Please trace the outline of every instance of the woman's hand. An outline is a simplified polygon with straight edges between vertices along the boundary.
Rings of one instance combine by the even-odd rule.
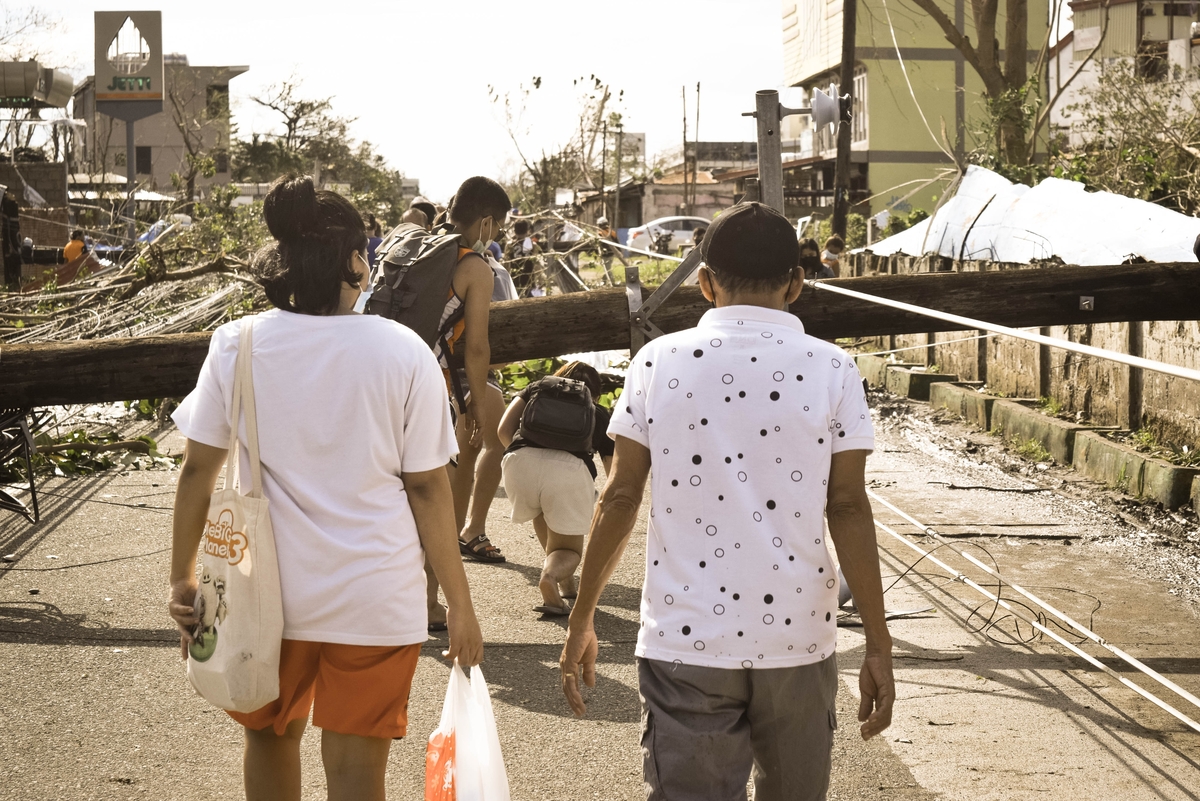
[[[452,662],[455,658],[462,667],[476,666],[483,660],[483,639],[481,630],[472,607],[468,605],[464,608],[460,606],[450,605],[447,612],[447,620],[449,648],[441,655]]]
[[[194,608],[194,604],[198,588],[198,581],[193,576],[188,578],[171,582],[168,606],[170,615],[177,625],[180,631],[181,641],[181,656],[185,661],[188,656],[188,649],[192,641],[191,633],[198,621]]]

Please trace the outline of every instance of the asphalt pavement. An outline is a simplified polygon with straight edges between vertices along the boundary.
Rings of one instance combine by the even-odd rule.
[[[177,471],[116,472],[43,482],[44,519],[35,527],[12,515],[0,519],[0,551],[15,558],[0,567],[0,763],[5,767],[0,799],[241,798],[241,729],[190,690],[165,606],[171,505]],[[840,629],[839,666],[843,679],[830,799],[1196,798],[1200,783],[1200,737],[1117,683],[1000,615],[925,562],[887,593],[890,609],[935,607],[935,611],[893,622],[899,697],[893,729],[867,744],[858,737],[856,677],[863,639],[853,626]],[[965,438],[987,439],[956,427],[911,419],[884,421],[868,475],[878,493],[990,553],[1007,573],[1020,578],[1196,693],[1200,688],[1196,609],[1166,582],[1132,568],[1130,533],[1090,499],[1088,487],[1073,487],[1073,494],[950,491],[941,481],[1016,488],[1031,481],[952,446]],[[531,528],[508,522],[509,502],[500,496],[489,517],[490,535],[509,557],[505,565],[466,564],[486,642],[483,668],[492,697],[514,799],[643,799],[634,657],[647,505],[595,621],[602,648],[587,718],[574,719],[561,696],[557,666],[565,622],[535,614],[541,553]],[[409,736],[392,748],[387,786],[393,799],[422,798],[425,740],[437,724],[449,672],[439,654],[446,640],[431,638],[422,655],[411,694]],[[324,798],[318,731],[310,730],[303,745],[305,798]],[[896,577],[917,560],[913,552],[881,535],[883,572]],[[166,432],[159,447],[180,449],[177,433]],[[896,525],[897,516],[877,507],[879,520]]]

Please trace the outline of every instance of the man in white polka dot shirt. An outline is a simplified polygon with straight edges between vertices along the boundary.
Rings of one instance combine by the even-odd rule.
[[[890,726],[894,688],[871,506],[865,491],[865,461],[875,442],[860,374],[842,350],[804,333],[803,324],[786,310],[804,286],[794,231],[780,214],[758,203],[737,205],[720,216],[706,235],[699,286],[714,306],[696,327],[653,340],[635,356],[608,432],[617,441],[613,468],[594,517],[577,599],[561,661],[564,694],[576,715],[586,713],[579,682],[594,686],[597,645],[592,619],[601,593],[625,550],[653,466],[646,570],[636,651],[643,713],[644,773],[648,799],[723,801],[746,798],[746,782],[753,769],[756,801],[825,799],[835,719],[838,574],[825,544],[824,518],[862,618],[867,643],[859,681],[861,734],[867,739]]]

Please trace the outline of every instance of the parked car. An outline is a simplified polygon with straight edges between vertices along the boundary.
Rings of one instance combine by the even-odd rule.
[[[701,217],[683,216],[674,216],[656,219],[642,226],[629,229],[627,244],[631,247],[652,252],[657,235],[665,231],[671,231],[670,251],[677,251],[693,244],[693,233],[696,228],[706,228],[711,225],[711,221]]]

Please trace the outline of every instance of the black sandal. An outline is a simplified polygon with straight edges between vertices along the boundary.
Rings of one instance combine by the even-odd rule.
[[[487,535],[483,534],[465,543],[459,540],[461,554],[477,561],[489,563],[506,563],[506,558],[488,539]]]

